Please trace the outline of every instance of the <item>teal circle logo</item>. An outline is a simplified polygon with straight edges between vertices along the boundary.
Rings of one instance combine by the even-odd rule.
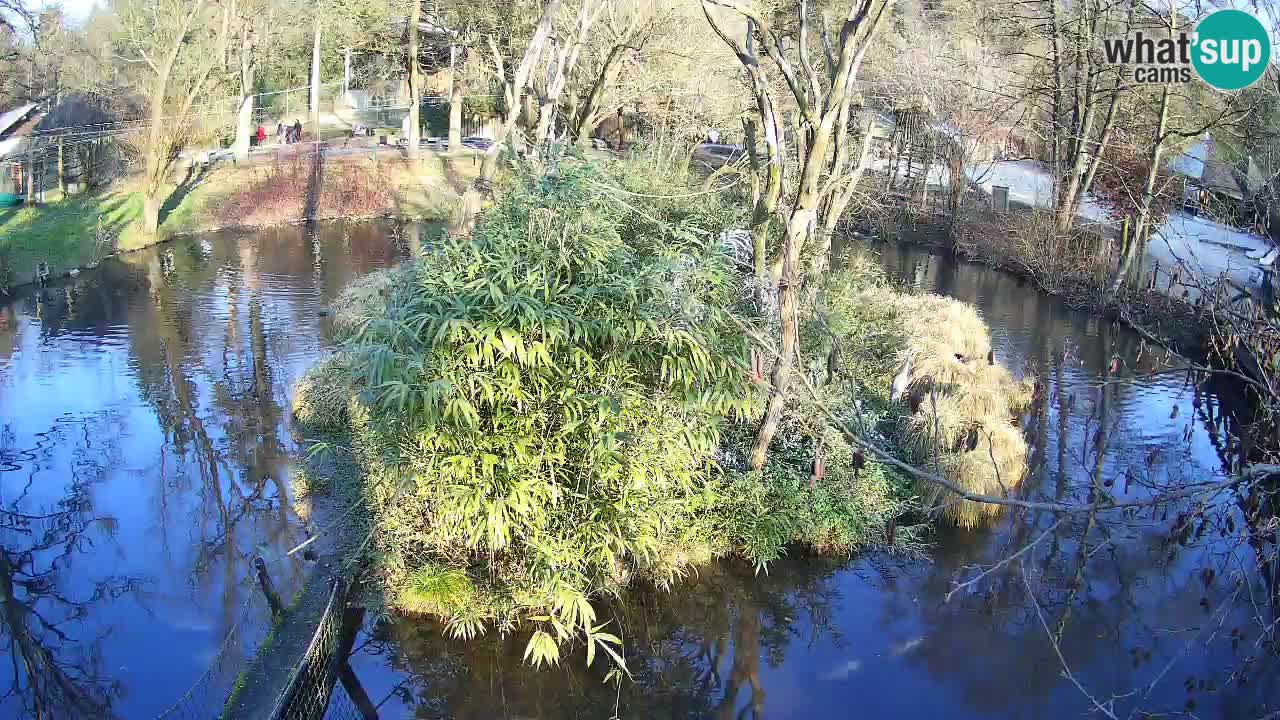
[[[1199,77],[1214,88],[1227,91],[1239,90],[1250,86],[1261,78],[1272,58],[1270,37],[1262,22],[1247,12],[1231,9],[1213,12],[1198,23],[1193,44],[1192,63]]]

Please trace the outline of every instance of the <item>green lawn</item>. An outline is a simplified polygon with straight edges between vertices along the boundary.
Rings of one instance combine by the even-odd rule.
[[[142,197],[133,184],[116,185],[91,195],[75,195],[33,207],[0,208],[0,288],[31,282],[38,264],[47,261],[54,276],[100,259],[110,251],[112,238],[117,251],[133,250],[178,234],[192,232],[218,225],[216,209],[222,201],[253,185],[269,168],[263,165],[244,169],[222,167],[186,180],[179,186],[170,188],[163,204],[158,239],[145,236],[141,229]],[[430,154],[412,171],[388,155],[389,182],[395,190],[395,203],[389,210],[406,217],[446,217],[463,190],[473,181],[479,165],[475,161],[450,162]]]
[[[52,272],[56,273],[94,261],[97,253],[109,253],[109,245],[98,251],[98,238],[127,231],[141,216],[142,202],[139,194],[107,192],[99,195],[75,196],[52,203],[33,207],[21,206],[0,211],[0,253],[6,256],[13,282],[18,283],[29,280],[39,262],[48,262]]]
[[[110,188],[92,195],[77,195],[33,207],[23,206],[0,210],[0,258],[7,267],[9,285],[30,282],[39,263],[48,262],[52,274],[58,275],[72,268],[84,266],[110,253],[113,239],[116,250],[124,251],[143,247],[155,240],[143,235],[141,223],[143,201],[141,193],[128,189]],[[162,211],[160,238],[198,229],[202,209],[210,198],[223,190],[220,182],[207,182],[187,192],[171,192]]]

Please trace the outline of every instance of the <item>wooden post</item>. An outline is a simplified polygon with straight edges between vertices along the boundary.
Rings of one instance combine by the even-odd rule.
[[[26,162],[26,197],[25,201],[28,206],[33,206],[36,204],[35,197],[35,191],[34,174],[35,170],[34,151],[35,141],[28,137],[28,144]]]
[[[65,170],[64,143],[64,139],[59,135],[57,150],[58,150],[57,161],[57,167],[59,188],[64,199],[67,192],[67,188]]]
[[[265,595],[272,612],[273,618],[279,618],[283,612],[283,606],[279,596],[275,590],[271,580],[267,572],[265,562],[259,555],[254,558],[254,565],[262,591]]]
[[[96,140],[91,140],[85,144],[81,157],[81,171],[79,175],[81,188],[81,192],[86,192],[91,188],[92,180],[93,151],[96,144]]]

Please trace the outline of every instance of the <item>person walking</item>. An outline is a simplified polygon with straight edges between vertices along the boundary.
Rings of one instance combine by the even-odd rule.
[[[300,120],[295,118],[295,122],[293,125],[294,142],[300,142],[303,128]]]
[[[255,137],[256,141],[256,145],[260,147],[264,144],[267,137],[264,126],[259,125]]]
[[[285,128],[282,122],[277,124],[276,136],[278,144],[285,144]]]

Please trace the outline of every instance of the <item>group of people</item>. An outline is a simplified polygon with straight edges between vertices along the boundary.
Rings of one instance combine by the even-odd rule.
[[[276,133],[276,142],[279,144],[291,144],[301,141],[303,127],[300,120],[295,119],[295,121],[291,126],[287,126],[282,123],[278,123]],[[267,139],[267,134],[264,127],[259,125],[256,131],[252,138],[252,144],[256,146],[260,146],[264,145]]]

